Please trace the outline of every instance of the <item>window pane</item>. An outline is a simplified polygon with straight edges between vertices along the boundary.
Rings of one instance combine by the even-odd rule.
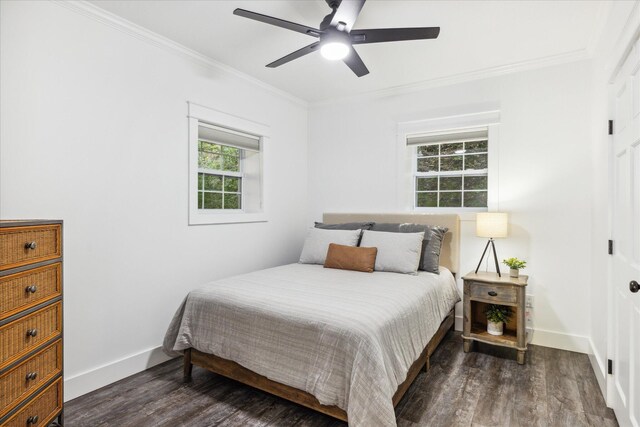
[[[437,193],[435,192],[430,192],[428,193],[417,193],[417,207],[436,207],[437,205]]]
[[[447,192],[445,193],[439,193],[439,207],[461,207],[462,197],[462,192]]]
[[[222,148],[222,152],[223,154],[232,156],[237,157],[239,156],[239,149],[234,147],[226,146],[223,145]]]
[[[203,205],[203,192],[199,191],[198,194],[198,205],[197,205],[199,209],[202,209]]]
[[[483,190],[488,188],[487,180],[487,176],[466,176],[464,179],[464,190]]]
[[[462,188],[462,177],[440,177],[440,190],[461,190]]]
[[[487,141],[477,141],[475,142],[469,142],[465,143],[465,145],[466,153],[487,152]]]
[[[418,146],[418,156],[431,156],[436,155],[436,157],[439,153],[439,144],[434,144],[432,145]]]
[[[204,174],[200,173],[198,175],[198,189],[201,190],[203,189]]]
[[[227,209],[240,209],[240,199],[239,195],[235,194],[231,194],[225,193],[224,200],[224,208]]]
[[[425,172],[438,171],[438,159],[439,158],[436,157],[432,158],[424,158],[418,159],[418,163],[417,168],[419,172]]]
[[[239,192],[240,190],[240,178],[232,177],[225,176],[224,183],[224,191],[227,192]]]
[[[464,207],[487,207],[487,191],[479,191],[477,192],[464,192]]]
[[[204,189],[207,190],[218,191],[222,191],[222,176],[218,175],[204,174]]]
[[[222,193],[212,193],[204,192],[204,209],[222,209]]]
[[[204,151],[212,153],[220,153],[221,151],[221,147],[220,145],[207,142],[203,141],[199,141],[199,149],[200,151]]]
[[[221,170],[227,171],[231,171],[238,172],[239,170],[239,158],[237,157],[227,156],[223,156],[223,169]]]
[[[449,157],[441,157],[441,171],[461,171],[463,164],[463,156],[453,156]],[[453,143],[448,145],[454,145]]]
[[[417,191],[437,191],[438,181],[437,177],[430,177],[428,178],[417,178],[417,183],[416,185]]]
[[[220,155],[201,151],[199,154],[199,167],[217,170],[222,170],[222,159]]]
[[[487,154],[478,154],[476,155],[471,155],[465,156],[465,170],[469,170],[471,169],[476,170],[487,169]]]
[[[463,143],[452,143],[448,144],[442,144],[441,147],[441,155],[446,154],[455,154],[455,152],[459,150],[463,150]]]

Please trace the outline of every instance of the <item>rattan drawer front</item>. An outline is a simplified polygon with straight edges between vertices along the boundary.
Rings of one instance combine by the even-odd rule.
[[[19,365],[0,376],[0,417],[4,416],[9,410],[51,379],[61,372],[62,368],[62,341],[58,340]]]
[[[15,427],[48,426],[62,408],[62,379],[60,378],[49,386],[28,404],[10,418],[2,427]],[[37,416],[37,421],[33,419]]]
[[[515,304],[517,300],[517,291],[514,287],[504,286],[502,285],[498,286],[489,284],[485,284],[477,282],[471,282],[471,299],[485,301],[497,304]]]
[[[12,268],[32,263],[56,258],[61,256],[61,225],[57,224],[49,225],[22,227],[0,228],[0,270]]]
[[[8,317],[22,310],[27,309],[47,300],[55,297],[61,295],[61,263],[54,264],[34,269],[11,275],[0,277],[0,320]]]
[[[23,356],[38,346],[56,337],[61,333],[62,313],[62,307],[61,302],[57,302],[31,314],[0,327],[0,368],[2,368]],[[36,331],[35,336],[28,334],[28,331]]]

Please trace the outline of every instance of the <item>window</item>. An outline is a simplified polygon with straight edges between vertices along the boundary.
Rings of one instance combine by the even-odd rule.
[[[414,207],[419,208],[486,208],[488,204],[488,157],[489,150],[488,129],[480,129],[421,135],[407,135],[407,145],[414,150],[413,174],[414,196]]]
[[[190,173],[189,224],[205,224],[265,221],[263,193],[263,157],[265,146],[267,128],[256,123],[189,103],[190,113]]]

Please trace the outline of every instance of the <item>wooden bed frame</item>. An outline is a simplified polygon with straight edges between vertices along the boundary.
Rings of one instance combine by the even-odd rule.
[[[322,405],[315,396],[301,390],[269,379],[232,361],[191,348],[184,351],[184,381],[190,381],[193,364],[218,374],[277,396],[341,420],[348,421],[346,411],[336,406]],[[334,223],[364,221],[387,222],[408,222],[444,226],[450,229],[445,238],[441,254],[441,264],[456,274],[458,265],[459,235],[459,221],[456,215],[410,214],[323,214],[324,223]],[[421,370],[427,371],[430,366],[430,357],[443,339],[448,331],[454,329],[455,319],[454,308],[447,315],[420,355],[409,368],[405,381],[399,385],[393,397],[393,403],[394,407],[398,404]]]

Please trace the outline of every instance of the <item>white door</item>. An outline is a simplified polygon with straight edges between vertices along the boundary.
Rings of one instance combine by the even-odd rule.
[[[640,293],[636,282],[640,282],[640,49],[638,42],[626,59],[610,89],[614,108],[614,128],[612,160],[613,173],[612,216],[612,228],[614,243],[614,252],[612,264],[612,312],[613,327],[612,346],[613,353],[612,404],[620,425],[640,427]]]

